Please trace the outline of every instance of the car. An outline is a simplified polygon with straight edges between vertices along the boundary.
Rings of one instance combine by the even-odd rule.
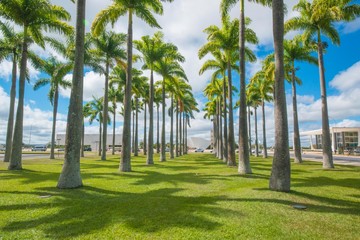
[[[92,148],[89,146],[85,146],[84,149],[84,151],[92,151]]]
[[[198,148],[194,151],[197,152],[204,152],[204,149],[200,148]]]
[[[169,148],[165,148],[165,152],[170,152],[170,149]]]
[[[32,147],[31,151],[44,151],[44,153],[47,149],[47,146],[45,145],[37,145],[33,147]]]
[[[5,151],[6,149],[5,145],[0,145],[0,151]]]

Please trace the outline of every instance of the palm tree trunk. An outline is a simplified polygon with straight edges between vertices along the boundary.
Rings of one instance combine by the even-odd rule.
[[[179,157],[179,129],[179,105],[177,100],[176,103],[176,128],[175,145],[175,156],[178,157]]]
[[[12,77],[12,80],[10,94],[10,105],[9,112],[7,129],[6,144],[5,154],[4,158],[4,162],[9,162],[11,157],[11,151],[13,134],[14,128],[13,130],[14,124],[14,114],[15,108],[16,88],[17,68],[17,55],[16,50],[14,50],[13,55]]]
[[[27,53],[28,49],[27,36],[28,38],[27,31],[27,25],[24,28],[24,38],[22,50],[22,55],[20,68],[19,87],[19,94],[17,111],[15,123],[15,127],[12,145],[11,150],[11,156],[8,168],[10,170],[22,170],[22,154],[23,132],[23,122],[24,104],[25,82],[27,66],[27,59],[28,55]]]
[[[125,172],[131,172],[131,107],[132,85],[132,52],[133,30],[132,26],[133,24],[132,9],[129,9],[128,17],[127,52],[127,74],[125,90],[124,105],[124,122],[123,129],[122,144],[122,148],[120,166],[120,171]]]
[[[150,88],[149,107],[149,130],[148,143],[148,147],[147,164],[150,165],[154,164],[153,157],[153,147],[154,149],[153,142],[153,112],[154,94],[154,83],[153,70],[151,70],[150,83]]]
[[[252,139],[251,134],[252,136],[251,131],[251,113],[250,106],[248,106],[248,132],[249,130],[248,134],[249,138],[248,136],[249,140],[249,154],[252,155]]]
[[[258,135],[257,120],[257,107],[254,107],[254,111],[255,125],[255,156],[258,157],[259,157],[258,150],[259,150],[258,141]]]
[[[185,133],[186,123],[187,125],[186,121],[185,112],[183,112],[183,130],[182,128],[183,134],[183,155],[187,154],[186,153],[186,147],[187,149],[186,142]]]
[[[325,169],[329,169],[334,168],[332,152],[331,146],[331,142],[329,124],[328,113],[327,98],[326,87],[324,67],[323,52],[323,47],[321,39],[320,30],[318,33],[318,60],[320,80],[321,95],[322,111],[322,138],[323,160],[323,168]]]
[[[132,153],[135,153],[135,110],[133,110],[132,113]]]
[[[236,166],[235,147],[234,127],[233,110],[232,91],[232,80],[231,65],[229,61],[228,64],[228,68],[227,66],[228,72],[228,88],[229,108],[229,123],[228,140],[227,139],[228,147],[228,155],[227,157],[229,166]]]
[[[221,137],[220,133],[221,125],[220,119],[221,119],[219,108],[219,104],[217,99],[216,102],[216,108],[217,122],[216,120],[217,124],[217,130],[216,128],[217,136],[217,148],[216,157],[219,158],[220,158],[221,150],[220,146],[221,142]]]
[[[55,159],[54,149],[55,147],[56,142],[55,142],[56,124],[57,115],[58,103],[58,86],[56,86],[55,91],[54,101],[53,112],[53,118],[52,129],[51,146],[50,159]]]
[[[170,159],[174,159],[174,151],[173,134],[173,111],[174,106],[173,102],[174,100],[172,95],[171,97],[171,106],[170,119],[171,117],[170,123],[171,127],[170,125]]]
[[[179,155],[182,156],[182,151],[183,147],[182,142],[182,113],[180,110],[179,117],[179,140],[180,144],[179,149]]]
[[[115,146],[116,142],[115,144],[116,140],[115,136],[116,122],[116,104],[117,103],[113,102],[113,111],[114,109],[113,116],[113,132],[112,136],[113,134],[112,139],[112,155],[115,155]]]
[[[217,154],[217,118],[215,114],[213,117],[213,153],[215,157]]]
[[[267,150],[266,132],[266,127],[265,110],[265,103],[263,100],[262,105],[262,113],[263,119],[262,123],[263,131],[263,157],[266,158],[268,157]]]
[[[99,126],[99,141],[98,152],[98,156],[101,156],[102,144],[102,128],[101,124],[102,124],[100,121]]]
[[[147,104],[145,101],[144,106],[144,131],[143,146],[143,151],[144,155],[147,155]]]
[[[274,100],[275,134],[275,147],[271,174],[270,178],[269,187],[272,190],[286,192],[290,191],[290,162],[288,136],[288,129],[287,114],[284,81],[284,52],[283,48],[284,26],[284,5],[283,0],[272,0],[273,22],[274,47],[275,51],[275,71]]]
[[[110,68],[109,64],[109,60],[107,60],[106,63],[105,82],[105,86],[103,108],[103,144],[101,160],[106,160],[107,146],[107,135],[108,117],[108,100],[109,82],[109,68]]]
[[[136,110],[134,111],[136,111],[135,116],[135,123],[136,121],[135,128],[135,134],[134,151],[135,151],[134,156],[138,156],[138,120],[139,104],[139,100],[137,96],[135,99]]]
[[[84,157],[84,147],[85,131],[85,127],[84,120],[83,118],[82,126],[82,130],[81,145],[81,157]]]
[[[224,137],[224,143],[223,147],[224,151],[224,157],[223,159],[225,163],[228,163],[228,139],[227,126],[228,128],[227,121],[227,100],[226,102],[227,96],[226,83],[226,79],[224,76],[223,83],[223,103],[224,121],[224,125],[223,129]]]
[[[185,130],[185,135],[184,133],[185,137],[185,154],[188,154],[188,146],[187,142],[188,143],[187,139],[188,129],[189,119],[187,115],[186,119]]]
[[[292,78],[292,87],[293,109],[294,129],[294,147],[294,153],[295,157],[294,162],[297,163],[302,163],[301,148],[300,136],[299,131],[298,115],[297,110],[296,82],[295,81],[295,70],[294,65],[293,63]]]
[[[161,152],[160,161],[162,162],[166,161],[166,155],[165,150],[166,146],[165,137],[165,103],[166,98],[165,93],[165,79],[163,79],[162,88],[162,125],[161,142]]]
[[[219,114],[220,118],[219,125],[220,125],[219,130],[219,135],[220,141],[219,148],[220,150],[219,159],[223,160],[224,158],[224,144],[223,131],[223,127],[222,118],[223,120],[222,114],[221,101],[219,98]]]
[[[81,136],[83,116],[82,112],[83,104],[83,89],[84,55],[84,48],[85,26],[84,22],[86,9],[86,0],[78,0],[77,3],[76,37],[75,60],[72,83],[72,88],[68,113],[65,148],[65,158],[61,174],[60,175],[57,186],[59,188],[75,188],[83,186],[80,172],[80,158]]]
[[[240,49],[240,92],[240,97],[239,120],[239,165],[238,170],[239,174],[250,174],[251,172],[249,153],[248,140],[247,130],[246,111],[246,94],[245,71],[245,23],[244,4],[244,0],[241,0],[240,3],[240,25],[239,23],[240,31],[239,43]]]
[[[157,136],[156,149],[156,153],[160,153],[160,129],[159,131],[160,127],[159,124],[160,126],[159,112],[159,105],[157,105]]]

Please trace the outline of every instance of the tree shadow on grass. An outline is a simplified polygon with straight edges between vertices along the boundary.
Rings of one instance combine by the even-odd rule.
[[[180,192],[182,188],[167,188],[141,193],[117,192],[87,186],[79,190],[60,190],[52,188],[44,188],[38,189],[38,192],[8,192],[14,194],[32,194],[36,195],[49,194],[53,196],[48,199],[43,199],[45,204],[21,204],[13,206],[1,206],[1,211],[29,210],[33,211],[42,211],[45,213],[39,217],[31,219],[27,219],[8,223],[2,230],[9,232],[37,228],[42,230],[50,238],[70,238],[96,232],[108,226],[118,224],[122,224],[119,227],[128,229],[128,231],[140,231],[146,233],[158,232],[172,227],[201,229],[206,232],[217,228],[222,225],[214,220],[210,220],[210,217],[215,215],[224,217],[235,214],[241,216],[241,212],[220,208],[217,203],[226,199],[222,196],[216,197],[196,197],[182,196]],[[58,211],[49,211],[53,208],[58,209]]]
[[[344,187],[353,188],[359,190],[360,190],[360,187],[359,178],[351,178],[337,179],[329,177],[319,176],[315,177],[310,177],[296,178],[296,180],[292,185],[292,186],[297,187],[321,187],[325,186]]]

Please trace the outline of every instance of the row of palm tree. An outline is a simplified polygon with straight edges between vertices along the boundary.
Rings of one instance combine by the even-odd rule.
[[[239,30],[236,34],[239,42],[237,46],[233,43],[231,48],[227,48],[226,35],[221,35],[218,26],[211,26],[204,31],[208,34],[208,42],[199,51],[199,58],[210,52],[215,59],[206,61],[200,71],[200,75],[206,70],[214,70],[211,82],[203,92],[210,98],[205,108],[206,113],[205,117],[213,116],[215,153],[221,159],[225,153],[225,161],[231,161],[231,156],[224,144],[233,124],[230,119],[227,129],[227,112],[231,118],[232,110],[231,97],[233,93],[231,89],[231,68],[236,68],[236,63],[240,63],[239,71],[240,75],[240,98],[238,102],[240,107],[239,118],[239,174],[251,173],[249,158],[251,153],[250,112],[250,107],[254,108],[255,118],[255,152],[258,156],[257,123],[257,109],[261,104],[263,116],[263,137],[264,157],[267,157],[266,144],[265,102],[274,101],[275,117],[275,148],[272,171],[270,179],[270,189],[281,191],[290,191],[290,163],[288,137],[288,128],[284,82],[285,78],[292,86],[294,130],[294,141],[295,163],[302,163],[297,109],[296,90],[296,84],[301,84],[301,80],[296,77],[296,71],[295,62],[302,61],[319,65],[322,106],[323,148],[323,168],[333,168],[326,98],[325,78],[323,64],[323,50],[326,45],[321,41],[322,37],[327,36],[335,45],[340,43],[339,36],[334,24],[340,21],[350,21],[359,16],[360,10],[359,4],[354,3],[350,0],[344,1],[336,1],[316,0],[311,2],[301,0],[293,9],[300,12],[300,16],[289,20],[284,25],[284,2],[275,0],[271,1],[264,0],[252,1],[273,7],[274,45],[275,52],[264,59],[262,69],[250,78],[249,86],[245,86],[245,62],[250,60],[245,43],[250,40],[250,43],[256,44],[255,32],[252,39],[247,33],[248,29],[246,24],[250,21],[245,18],[244,0],[240,0],[240,17]],[[220,7],[222,14],[222,28],[224,32],[231,33],[228,14],[230,8],[236,4],[238,0],[223,0]],[[284,34],[292,30],[303,30],[302,35],[296,37],[292,40],[284,40]],[[225,69],[226,55],[235,55],[241,53],[239,57],[227,62],[228,72],[226,76]],[[312,54],[314,50],[318,50],[318,58],[315,58]],[[228,92],[219,86],[228,84]],[[248,114],[246,114],[246,107],[249,107]],[[230,103],[226,103],[227,97]],[[230,38],[235,41],[236,37]],[[218,79],[219,75],[223,79]]]

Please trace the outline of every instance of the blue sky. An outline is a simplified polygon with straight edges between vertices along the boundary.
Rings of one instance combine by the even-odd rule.
[[[341,36],[341,46],[335,46],[330,43],[325,56],[326,77],[329,102],[330,125],[355,126],[360,126],[360,103],[357,99],[360,93],[360,49],[358,45],[360,38],[360,20],[359,19],[349,24],[339,24],[338,28]],[[220,24],[219,12],[218,8],[220,1],[196,0],[183,0],[165,5],[164,15],[157,17],[163,29],[166,41],[170,41],[176,44],[187,60],[184,66],[201,109],[206,101],[201,92],[209,80],[210,72],[198,77],[198,71],[205,59],[200,61],[197,57],[198,48],[206,42],[206,35],[201,31],[211,24]],[[47,98],[48,86],[33,92],[32,85],[36,80],[44,75],[31,68],[31,81],[26,86],[25,103],[24,142],[29,141],[30,127],[32,132],[31,143],[45,143],[50,141],[52,108]],[[297,73],[304,83],[298,89],[300,130],[320,129],[321,109],[319,103],[320,90],[318,68],[308,64],[298,63],[300,69]],[[271,10],[254,4],[246,4],[247,15],[253,20],[251,27],[257,34],[260,40],[260,45],[253,48],[260,60],[256,63],[247,66],[247,77],[259,70],[260,62],[272,49]],[[8,110],[11,66],[9,62],[1,62],[0,67],[0,101],[2,106],[0,110],[0,144],[5,141],[6,126]],[[101,96],[104,81],[102,77],[88,69],[85,78],[85,99],[90,100],[92,95]],[[189,136],[210,137],[211,122],[203,119],[203,112],[199,112],[192,122],[192,127],[189,131]],[[62,91],[59,103],[59,115],[57,127],[59,133],[65,131],[69,91]],[[87,7],[87,21],[91,23],[98,10],[104,8],[112,1],[108,0],[101,1],[89,0]],[[146,34],[152,34],[158,30],[150,28],[136,18],[134,25],[134,38],[137,39]],[[271,145],[274,137],[273,130],[273,105],[268,103],[266,108],[269,144]],[[291,90],[290,84],[286,84],[286,92],[288,96],[289,131],[292,132]],[[70,1],[52,0],[56,4],[63,5],[74,17],[75,7]],[[126,18],[121,18],[114,27],[115,31],[126,32]],[[33,50],[42,56],[57,55],[52,49],[43,50],[33,46]],[[291,18],[297,14],[290,9],[298,1],[290,0],[286,1],[289,11],[286,19]],[[99,127],[95,124],[91,125],[87,124],[86,133],[97,133]],[[121,134],[121,116],[117,120],[117,132]],[[238,17],[238,5],[231,12],[232,17]],[[234,76],[234,85],[238,85],[238,77]],[[142,139],[142,118],[141,116],[140,133]],[[259,126],[261,126],[261,114],[259,113]],[[67,77],[71,80],[71,74]],[[259,136],[263,135],[260,130]]]

